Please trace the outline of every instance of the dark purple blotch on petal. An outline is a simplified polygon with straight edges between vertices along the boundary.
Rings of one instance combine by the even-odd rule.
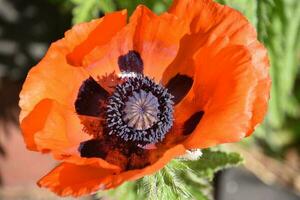
[[[118,64],[121,72],[133,72],[142,74],[144,66],[143,65],[143,61],[140,55],[137,51],[131,50],[127,53],[128,54],[122,55],[118,58]]]
[[[186,95],[189,91],[191,88],[193,84],[193,80],[191,77],[184,75],[178,74],[171,79],[169,81],[166,85],[166,87],[170,93],[174,96],[174,98],[173,100],[175,104],[179,103]]]
[[[105,148],[106,145],[99,139],[90,139],[92,140],[85,141],[81,143],[78,149],[79,152],[81,157],[92,158],[94,157],[99,158],[105,158],[107,153],[107,150],[102,149]]]
[[[204,111],[200,111],[195,113],[184,123],[183,130],[183,135],[187,135],[191,134],[199,123],[202,118],[204,114]]]
[[[109,94],[106,90],[99,85],[92,77],[91,77],[83,81],[83,82],[79,90],[77,98],[75,102],[75,107],[77,114],[81,115],[94,116],[99,116],[105,109],[101,102],[103,102],[108,98]]]

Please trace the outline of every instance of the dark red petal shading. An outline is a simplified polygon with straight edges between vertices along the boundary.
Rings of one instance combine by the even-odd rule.
[[[106,151],[102,148],[108,148],[104,146],[106,145],[105,143],[101,143],[101,141],[97,139],[92,139],[81,143],[79,148],[78,151],[80,152],[80,156],[82,157],[91,158],[96,157],[101,158],[105,158],[106,154]]]
[[[118,58],[118,64],[121,72],[129,73],[131,72],[138,73],[142,74],[143,72],[143,61],[140,55],[137,51],[131,50],[127,53],[128,54],[122,55]]]
[[[77,114],[81,115],[94,116],[96,117],[105,112],[104,101],[109,97],[109,93],[103,88],[91,77],[90,77],[83,82],[78,92],[78,94],[77,98],[75,102],[75,107]]]
[[[191,88],[193,83],[193,79],[191,77],[184,75],[178,74],[171,79],[168,82],[165,86],[168,90],[174,97],[175,98],[173,100],[176,105],[178,103],[184,98]]]
[[[187,135],[191,134],[200,122],[200,121],[202,118],[204,114],[204,111],[200,111],[195,113],[185,121],[183,125],[183,135]]]

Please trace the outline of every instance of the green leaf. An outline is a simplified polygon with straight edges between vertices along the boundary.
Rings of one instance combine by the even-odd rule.
[[[184,180],[182,180],[180,176],[181,172],[178,172],[178,169],[175,168],[169,165],[168,165],[160,171],[161,174],[164,180],[164,183],[168,186],[169,186],[173,193],[177,195],[176,196],[184,198],[191,198],[191,194],[190,193],[186,187],[184,187]]]
[[[117,8],[120,9],[127,9],[130,16],[137,6],[141,4],[146,6],[153,11],[158,14],[163,12],[166,11],[171,4],[172,2],[172,0],[115,0]]]
[[[71,0],[74,6],[72,13],[73,13],[73,24],[76,24],[82,22],[89,21],[92,19],[99,17],[99,14],[102,13],[104,14],[109,12],[113,12],[116,8],[116,7],[113,1],[111,0]]]
[[[99,4],[99,0],[89,0],[85,1],[79,0],[71,0],[74,5],[73,12],[72,10],[73,16],[73,21],[72,19],[73,24],[76,24],[81,22],[88,21],[94,18],[98,17],[98,15],[100,11]]]
[[[116,8],[116,7],[113,1],[111,0],[102,0],[98,2],[99,4],[99,8],[102,12],[106,13],[113,12]]]
[[[135,200],[140,198],[138,198],[138,194],[136,191],[136,183],[132,182],[127,182],[123,184],[116,189],[107,191],[99,191],[96,196],[97,198],[101,199],[101,197],[106,196],[112,197],[119,200]]]
[[[256,11],[257,21],[257,29],[259,38],[264,44],[267,47],[271,65],[270,69],[272,80],[271,98],[269,104],[268,114],[263,127],[264,130],[260,130],[259,144],[264,144],[264,148],[269,152],[274,154],[282,151],[292,143],[278,142],[279,135],[284,135],[288,138],[294,138],[293,143],[297,143],[296,139],[297,139],[298,130],[294,128],[293,130],[288,127],[290,121],[299,121],[300,115],[300,102],[296,92],[299,90],[296,81],[299,80],[299,59],[300,47],[300,0],[256,0],[257,7]],[[280,139],[280,141],[288,141],[285,139]],[[286,131],[287,127],[290,131]]]
[[[211,179],[213,178],[213,174],[218,171],[223,169],[239,165],[243,162],[243,158],[237,153],[231,153],[220,151],[215,151],[208,149],[204,149],[206,150],[202,150],[203,154],[199,160],[193,161],[187,160],[189,161],[183,161],[184,165],[185,164],[196,173],[200,176],[203,176],[208,178]]]

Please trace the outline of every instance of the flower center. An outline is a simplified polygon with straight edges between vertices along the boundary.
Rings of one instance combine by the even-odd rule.
[[[115,91],[112,96],[109,96],[106,114],[107,127],[110,135],[114,134],[126,141],[131,141],[137,143],[137,145],[145,145],[162,141],[166,134],[173,125],[173,102],[172,100],[173,96],[162,86],[156,83],[152,80],[142,75],[136,75],[136,76],[124,78],[124,82],[116,87]]]
[[[145,130],[153,126],[153,124],[157,122],[158,121],[159,105],[158,99],[150,92],[146,92],[143,90],[141,90],[136,92],[134,91],[132,95],[128,99],[128,100],[125,104],[123,120],[127,122],[128,126],[133,128],[137,130]]]

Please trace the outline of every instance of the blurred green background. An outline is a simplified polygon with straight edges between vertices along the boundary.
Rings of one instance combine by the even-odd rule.
[[[257,128],[255,134],[239,144],[237,148],[245,153],[246,158],[259,164],[252,166],[245,164],[257,175],[264,179],[263,175],[272,171],[277,181],[288,187],[293,188],[296,192],[300,193],[300,76],[300,0],[218,0],[219,3],[233,7],[243,13],[257,29],[259,39],[267,47],[271,64],[272,88],[268,112],[263,124]],[[74,24],[90,20],[116,10],[128,9],[130,15],[138,4],[144,4],[158,14],[166,11],[173,0],[0,0],[0,121],[11,121],[18,125],[18,111],[17,104],[19,91],[29,69],[42,58],[50,43],[62,37],[64,32]],[[11,132],[7,122],[0,125],[1,135],[7,135]],[[0,140],[0,156],[6,156],[5,140]],[[279,173],[288,174],[285,178]],[[1,183],[1,170],[0,172],[0,185]],[[260,167],[270,165],[265,168]]]

